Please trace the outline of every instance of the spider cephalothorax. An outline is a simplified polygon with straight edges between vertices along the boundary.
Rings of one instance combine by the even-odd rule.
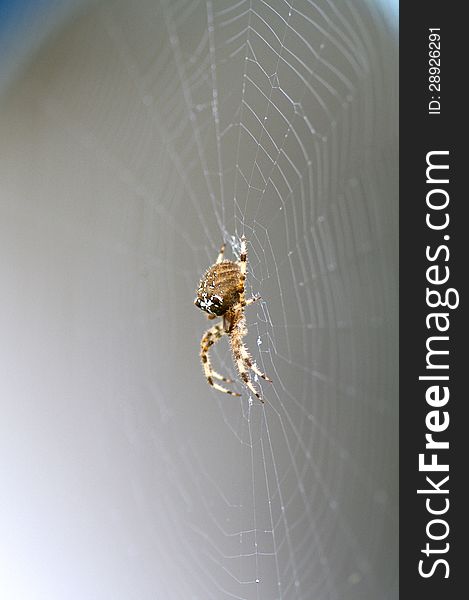
[[[200,282],[194,304],[206,312],[209,319],[223,316],[223,322],[211,327],[202,337],[200,354],[205,375],[209,384],[222,392],[236,396],[240,395],[214,382],[214,378],[227,382],[231,381],[213,370],[208,355],[209,348],[225,334],[229,336],[233,357],[244,384],[263,402],[259,393],[252,384],[249,373],[250,370],[269,382],[270,380],[252,361],[251,357],[242,339],[247,332],[244,308],[260,298],[254,297],[245,301],[245,286],[247,259],[247,249],[244,235],[241,239],[241,249],[239,261],[223,260],[225,245],[222,246],[216,262],[205,273]]]

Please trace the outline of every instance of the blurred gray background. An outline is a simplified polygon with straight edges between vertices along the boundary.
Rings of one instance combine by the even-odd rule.
[[[41,4],[41,10],[4,13],[0,99],[0,468],[2,485],[0,516],[0,597],[5,600],[123,599],[370,600],[397,598],[397,37],[395,7],[376,2],[284,1],[116,1]],[[248,293],[261,293],[263,301],[247,309],[249,346],[256,361],[275,383],[260,383],[267,403],[253,402],[240,383],[232,384],[243,398],[233,398],[212,390],[205,382],[198,356],[200,338],[210,323],[192,303],[200,276],[216,257],[222,239],[228,242],[227,257],[236,257],[243,232],[249,241]],[[225,339],[213,353],[214,368],[233,377],[235,372]]]

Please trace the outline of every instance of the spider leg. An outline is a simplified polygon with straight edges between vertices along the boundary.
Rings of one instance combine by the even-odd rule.
[[[272,380],[264,373],[259,369],[255,363],[253,363],[252,358],[245,344],[241,343],[239,350],[241,359],[246,367],[268,382],[272,382]]]
[[[251,298],[240,303],[242,307],[248,306],[261,299],[261,296],[259,295]]]
[[[237,349],[237,352],[244,365],[266,381],[273,382],[266,374],[262,372],[252,360],[252,358],[247,348],[241,338],[248,332],[245,323],[245,317],[239,319],[234,335],[240,337],[240,342]],[[239,303],[233,309],[236,315],[237,310],[242,309],[246,306],[248,306],[261,299],[261,296],[254,296],[246,301],[245,304]],[[238,355],[234,357],[238,362]]]
[[[214,381],[215,378],[229,383],[231,380],[222,376],[213,370],[209,356],[209,348],[223,336],[225,332],[221,324],[217,324],[206,331],[206,332],[202,338],[201,343],[200,355],[204,371],[205,376],[209,385],[222,392],[235,396],[240,396],[240,394],[227,389]]]
[[[241,238],[240,258],[239,263],[241,274],[245,279],[247,268],[247,248],[246,239],[244,235]]]
[[[240,293],[239,300],[242,307],[246,306],[244,283],[246,279],[247,265],[247,248],[246,239],[244,235],[241,237],[240,258],[238,263],[240,270]]]
[[[251,362],[253,361],[248,353],[246,354],[242,354],[242,356],[244,364],[260,377],[267,381],[272,383],[272,381],[266,374],[259,370],[256,364]],[[243,350],[246,349],[244,345],[243,346]]]
[[[220,250],[219,254],[216,261],[216,264],[218,264],[222,262],[224,256],[225,244],[226,243],[223,243]]]
[[[240,348],[241,356],[245,365],[260,377],[269,382],[273,382],[266,374],[259,370],[256,364],[252,362],[252,358],[249,353],[246,347],[243,343]],[[261,296],[258,295],[251,298],[246,301],[245,306],[249,306],[251,304],[261,299]]]
[[[249,352],[242,339],[243,335],[242,329],[235,328],[230,335],[230,343],[239,374],[247,388],[264,404],[264,401],[259,393],[254,386],[250,378],[249,369],[250,367],[252,370],[252,361]]]

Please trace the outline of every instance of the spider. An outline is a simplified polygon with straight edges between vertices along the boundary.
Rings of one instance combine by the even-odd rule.
[[[266,381],[272,382],[253,362],[250,354],[243,341],[243,337],[247,334],[247,327],[244,309],[260,299],[260,295],[245,300],[245,285],[247,265],[247,250],[246,239],[243,234],[241,241],[240,261],[234,261],[224,259],[225,244],[222,245],[216,261],[205,273],[200,282],[194,304],[207,313],[210,320],[221,316],[223,320],[206,331],[201,340],[200,355],[205,376],[209,385],[222,392],[235,396],[242,395],[232,391],[213,381],[218,380],[228,383],[232,381],[213,370],[208,353],[211,346],[225,335],[229,336],[231,350],[240,376],[245,386],[262,402],[265,402],[252,383],[249,369]]]

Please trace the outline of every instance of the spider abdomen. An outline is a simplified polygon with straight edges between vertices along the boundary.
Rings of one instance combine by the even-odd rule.
[[[221,316],[238,303],[240,299],[240,295],[244,288],[244,280],[240,268],[236,262],[225,260],[222,262],[212,265],[205,273],[200,282],[196,298],[194,303],[201,309],[210,314],[217,316]]]

